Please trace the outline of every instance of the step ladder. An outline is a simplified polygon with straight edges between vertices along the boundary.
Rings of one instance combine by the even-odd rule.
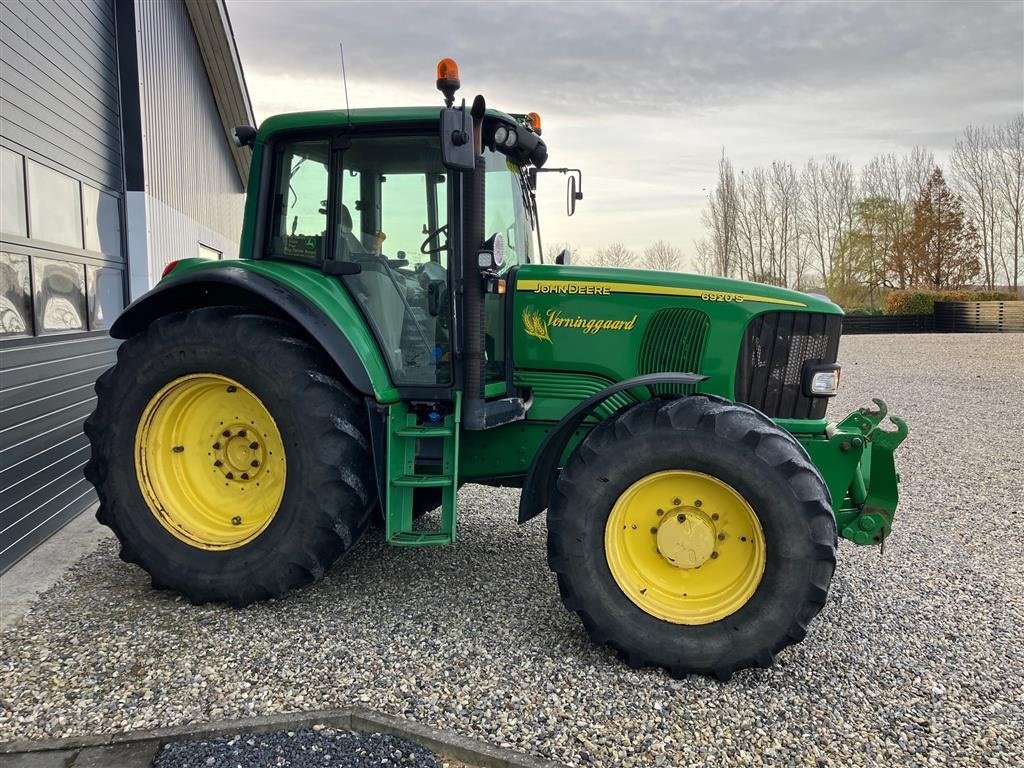
[[[455,538],[458,477],[459,436],[461,416],[461,392],[455,392],[452,413],[447,415],[438,423],[419,424],[417,414],[410,411],[403,402],[389,406],[387,440],[386,539],[390,544],[398,546],[427,546],[451,544]],[[413,500],[416,489],[441,487],[441,522],[439,530],[413,530]],[[439,473],[423,474],[417,471],[419,442],[425,439],[442,439],[442,458]]]

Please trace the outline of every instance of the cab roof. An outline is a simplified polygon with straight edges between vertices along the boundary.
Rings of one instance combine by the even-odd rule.
[[[271,135],[280,131],[310,128],[327,127],[390,125],[406,123],[438,122],[442,106],[432,106],[343,109],[311,111],[280,114],[270,117],[263,121],[258,130],[257,140],[262,141]],[[496,110],[488,109],[485,116],[511,123],[518,123],[515,116]]]

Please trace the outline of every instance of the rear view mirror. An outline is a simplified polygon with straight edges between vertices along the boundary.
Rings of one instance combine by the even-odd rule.
[[[472,123],[463,103],[463,108],[447,108],[440,111],[440,137],[443,164],[449,169],[466,171],[475,169],[475,160],[472,127]]]
[[[555,263],[559,265],[566,265],[566,266],[571,264],[571,251],[567,248],[561,251],[555,258]]]
[[[577,179],[575,175],[570,174],[567,181],[567,215],[571,217],[574,213],[576,208],[576,202],[584,197],[580,188],[577,187]]]

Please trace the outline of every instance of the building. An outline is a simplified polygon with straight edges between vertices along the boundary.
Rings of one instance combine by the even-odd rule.
[[[0,572],[94,502],[95,494],[81,473],[90,451],[81,424],[94,407],[94,380],[114,359],[116,344],[106,332],[123,305],[152,286],[168,261],[186,257],[228,258],[237,255],[249,156],[231,142],[231,127],[254,122],[224,0],[0,0],[0,435]]]

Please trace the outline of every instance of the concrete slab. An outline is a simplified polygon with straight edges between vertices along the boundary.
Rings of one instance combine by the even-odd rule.
[[[73,765],[74,760],[79,753],[78,749],[66,751],[56,751],[0,755],[0,768],[68,768]]]
[[[108,527],[100,525],[95,518],[95,505],[86,510],[19,561],[0,577],[0,629],[11,626],[22,618],[39,595],[56,583],[79,558],[95,550],[100,541],[114,536]]]
[[[90,747],[82,750],[69,768],[150,768],[160,747],[159,742],[152,740],[131,744],[123,744],[98,747]]]

